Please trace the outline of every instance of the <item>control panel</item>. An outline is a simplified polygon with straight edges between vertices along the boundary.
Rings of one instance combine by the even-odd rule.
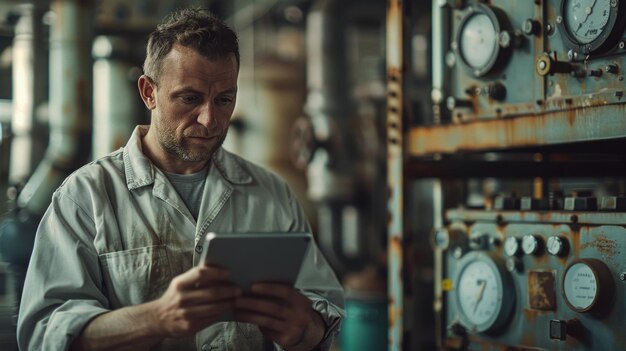
[[[468,1],[448,0],[447,5],[451,15],[450,39],[446,46],[444,60],[450,76],[450,86],[446,93],[433,93],[433,103],[445,105],[452,121],[459,123],[473,120],[553,113],[587,107],[604,106],[623,103],[624,87],[624,71],[626,67],[626,40],[624,31],[626,23],[626,2],[618,0],[551,0],[517,1],[496,0],[488,1]]]
[[[561,197],[556,201],[509,197],[494,202],[494,210],[448,210],[446,214],[449,225],[434,232],[433,240],[435,247],[444,253],[443,287],[444,293],[445,315],[444,348],[463,350],[626,350],[626,336],[624,332],[626,303],[626,196],[590,197]]]

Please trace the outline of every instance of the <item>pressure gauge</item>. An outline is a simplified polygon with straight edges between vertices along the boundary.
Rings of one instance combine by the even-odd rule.
[[[522,240],[522,249],[525,254],[530,255],[537,254],[541,250],[543,241],[542,240],[540,236],[536,235],[528,234],[530,235],[525,235]]]
[[[520,249],[519,239],[515,237],[507,237],[504,242],[504,251],[505,255],[511,257],[516,255],[519,253]]]
[[[455,293],[459,314],[459,320],[467,329],[473,332],[490,332],[496,330],[508,321],[513,308],[515,298],[512,279],[506,271],[502,260],[485,252],[470,252],[459,261],[459,269],[454,281],[456,289]]]
[[[569,265],[565,272],[563,280],[563,293],[567,304],[570,308],[579,313],[590,312],[603,312],[612,302],[614,286],[610,271],[605,264],[596,259],[581,259],[575,261]]]
[[[575,52],[584,57],[588,54],[605,51],[615,45],[621,36],[623,31],[625,21],[624,16],[618,16],[620,9],[622,1],[609,0],[561,0],[560,14],[557,18],[557,22],[563,38],[567,46]]]
[[[562,256],[566,255],[569,247],[567,239],[560,236],[550,236],[547,241],[547,250],[549,254],[556,256]]]
[[[497,8],[479,4],[470,8],[461,21],[456,34],[456,39],[453,46],[463,65],[469,73],[476,77],[481,77],[489,73],[503,63],[508,57],[510,53],[510,43],[503,39],[503,45],[501,45],[501,38],[510,38],[510,33],[505,32],[510,29],[510,25],[505,13],[501,10]]]

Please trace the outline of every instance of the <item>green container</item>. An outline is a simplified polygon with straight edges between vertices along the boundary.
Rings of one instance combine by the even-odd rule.
[[[352,298],[346,297],[345,304],[346,317],[343,323],[340,335],[340,339],[341,351],[382,351],[387,350],[388,342],[388,309],[387,300],[379,297],[375,298]]]

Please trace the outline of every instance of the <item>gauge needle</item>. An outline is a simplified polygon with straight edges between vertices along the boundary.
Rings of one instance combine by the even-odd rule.
[[[578,28],[577,28],[575,32],[577,33],[581,28],[583,24],[584,23],[585,23],[593,11],[593,9],[597,0],[593,0],[593,2],[589,6],[585,8],[585,17],[583,21],[579,22]]]
[[[481,301],[483,297],[485,288],[486,286],[486,280],[479,279],[478,281],[477,279],[477,284],[481,286],[480,287],[476,297],[476,301],[473,313],[475,313],[479,304]]]

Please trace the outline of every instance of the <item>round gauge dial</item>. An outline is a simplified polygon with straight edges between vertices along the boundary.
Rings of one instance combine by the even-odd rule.
[[[510,25],[504,12],[494,7],[479,4],[470,8],[461,21],[457,31],[454,46],[462,64],[470,73],[476,77],[480,77],[489,73],[505,60],[510,52],[510,47],[502,48],[499,42],[502,31],[510,29]]]
[[[567,304],[576,312],[582,312],[597,311],[601,310],[609,304],[613,294],[613,285],[611,275],[609,270],[604,263],[596,259],[581,259],[573,262],[566,270],[563,280],[563,293]]]
[[[528,234],[530,235],[525,235],[522,240],[522,249],[524,253],[528,255],[537,254],[540,250],[542,245],[542,241],[540,237],[536,235]]]
[[[608,22],[611,6],[610,4],[611,0],[572,0],[565,1],[563,19],[565,22],[565,26],[569,33],[581,44],[587,44],[597,39],[602,33]]]
[[[511,278],[505,270],[503,262],[495,257],[482,252],[470,252],[459,263],[460,267],[456,280],[456,300],[459,311],[461,323],[472,332],[491,332],[501,326],[509,318],[514,302],[514,298]]]
[[[567,239],[563,238],[559,236],[550,236],[547,241],[547,250],[551,255],[558,256],[562,256],[567,253],[568,245]]]
[[[510,256],[515,256],[519,251],[520,247],[519,243],[519,239],[515,237],[507,237],[504,242],[504,251],[505,255]]]
[[[566,45],[576,53],[582,54],[583,59],[588,54],[603,52],[615,46],[621,36],[626,21],[625,16],[619,16],[622,7],[623,9],[622,1],[606,0],[561,0],[560,15],[556,20]]]
[[[497,46],[497,33],[494,24],[486,14],[479,13],[470,17],[466,22],[461,35],[460,46],[461,53],[468,64],[471,68],[479,69],[487,65],[495,53]]]

